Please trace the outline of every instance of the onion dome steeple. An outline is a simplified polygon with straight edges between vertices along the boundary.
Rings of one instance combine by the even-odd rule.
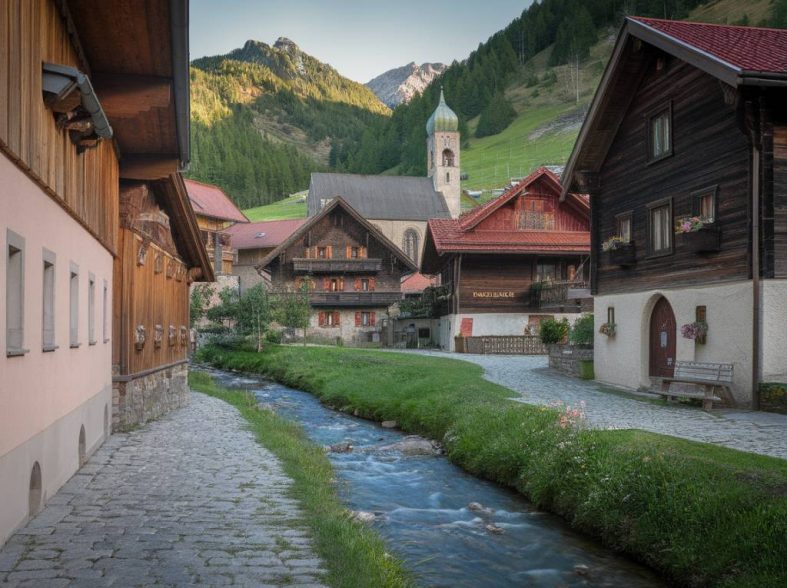
[[[457,115],[449,108],[444,99],[443,89],[441,89],[439,104],[428,120],[426,126],[427,133],[431,135],[435,132],[454,132],[458,131],[459,123]]]

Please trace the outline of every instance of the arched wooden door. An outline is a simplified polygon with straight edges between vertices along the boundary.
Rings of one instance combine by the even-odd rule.
[[[672,309],[668,301],[662,297],[658,301],[652,311],[650,323],[650,348],[649,352],[650,362],[650,377],[672,377],[674,372],[676,349],[676,320]]]

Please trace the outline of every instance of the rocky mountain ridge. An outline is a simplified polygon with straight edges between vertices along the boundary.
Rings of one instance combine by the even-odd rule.
[[[409,102],[416,94],[420,94],[431,82],[448,67],[443,63],[424,63],[419,66],[414,61],[404,66],[390,70],[376,77],[365,85],[372,90],[378,98],[390,108],[394,108],[400,104]]]

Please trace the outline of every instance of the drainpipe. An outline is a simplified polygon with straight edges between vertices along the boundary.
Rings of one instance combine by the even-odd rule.
[[[761,135],[759,126],[761,112],[752,99],[746,103],[749,126],[749,135],[751,139],[752,151],[751,205],[752,213],[751,249],[752,283],[752,376],[751,380],[752,392],[752,410],[759,410],[759,401],[761,334],[760,321],[761,317],[760,298],[761,293],[760,272],[761,267],[760,254],[760,218],[761,198],[762,150]]]

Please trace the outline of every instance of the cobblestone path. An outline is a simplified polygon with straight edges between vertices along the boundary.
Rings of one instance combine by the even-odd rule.
[[[787,415],[743,410],[715,410],[708,412],[689,406],[655,404],[595,383],[582,381],[548,369],[548,358],[541,356],[462,355],[440,352],[419,352],[433,355],[470,361],[484,367],[486,379],[518,392],[523,403],[547,404],[557,401],[577,407],[584,401],[587,420],[592,427],[621,429],[636,428],[716,444],[756,453],[787,459]]]
[[[0,586],[23,586],[180,586],[198,583],[210,585],[276,586],[280,585],[319,586],[324,567],[312,549],[297,503],[286,495],[290,483],[276,458],[256,442],[241,415],[226,402],[193,392],[190,405],[130,434],[114,434],[28,525],[12,536],[0,552]]]

